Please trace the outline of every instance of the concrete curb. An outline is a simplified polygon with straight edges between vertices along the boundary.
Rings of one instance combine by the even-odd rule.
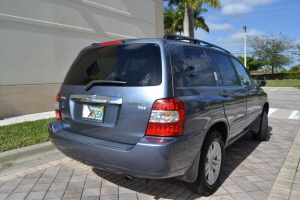
[[[268,200],[275,199],[283,199],[282,197],[283,193],[277,192],[281,190],[284,191],[284,198],[289,199],[298,199],[299,197],[299,187],[296,180],[300,180],[300,174],[298,170],[300,169],[300,157],[299,153],[300,149],[300,127],[286,157],[283,164],[282,165],[278,175],[276,178],[269,195]]]
[[[58,151],[50,141],[44,143],[33,145],[26,147],[16,149],[0,153],[0,163],[1,165],[5,164],[9,164],[9,163],[13,164],[14,163],[18,163],[33,159],[47,155],[58,153]]]

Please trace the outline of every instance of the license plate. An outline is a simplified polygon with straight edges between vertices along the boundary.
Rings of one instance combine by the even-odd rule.
[[[104,110],[104,106],[102,106],[88,105],[84,104],[83,106],[82,117],[84,119],[91,120],[99,122],[103,122]]]

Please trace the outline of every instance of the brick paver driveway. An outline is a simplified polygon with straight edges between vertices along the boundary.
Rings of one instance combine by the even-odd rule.
[[[175,179],[155,180],[150,180],[146,186],[143,179],[136,178],[133,182],[128,182],[124,179],[124,175],[119,175],[106,172],[82,164],[67,157],[2,177],[0,177],[0,200],[5,199],[19,200],[26,199],[72,199],[125,200],[172,199],[243,199],[300,199],[300,168],[299,163],[300,153],[300,120],[294,119],[287,119],[277,118],[274,114],[269,116],[269,136],[267,141],[259,142],[252,140],[251,135],[247,134],[231,146],[226,149],[225,165],[222,184],[218,190],[213,196],[207,197],[202,197],[197,194],[191,192],[185,187],[184,183]],[[286,97],[277,95],[276,98],[270,99],[270,103],[273,108],[284,103],[285,109],[289,109],[293,111],[299,109],[300,102],[293,99],[281,99]],[[269,89],[271,94],[278,94],[281,89]]]

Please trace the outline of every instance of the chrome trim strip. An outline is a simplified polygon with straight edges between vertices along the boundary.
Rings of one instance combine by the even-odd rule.
[[[111,104],[122,104],[122,98],[118,97],[103,96],[99,96],[92,94],[88,95],[70,95],[70,100],[76,102],[81,102],[94,103]]]

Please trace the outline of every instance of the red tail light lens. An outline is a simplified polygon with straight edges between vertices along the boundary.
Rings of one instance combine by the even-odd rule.
[[[185,109],[184,102],[181,100],[177,98],[168,98],[166,99],[160,99],[155,101],[153,106],[152,109],[150,118],[148,124],[146,135],[151,136],[178,136],[183,135],[184,130],[185,114]]]
[[[62,118],[60,108],[60,96],[59,92],[56,96],[55,109],[55,113],[56,117],[58,120],[62,120]]]
[[[120,40],[117,41],[112,41],[101,43],[100,46],[107,46],[121,44],[124,42]]]

